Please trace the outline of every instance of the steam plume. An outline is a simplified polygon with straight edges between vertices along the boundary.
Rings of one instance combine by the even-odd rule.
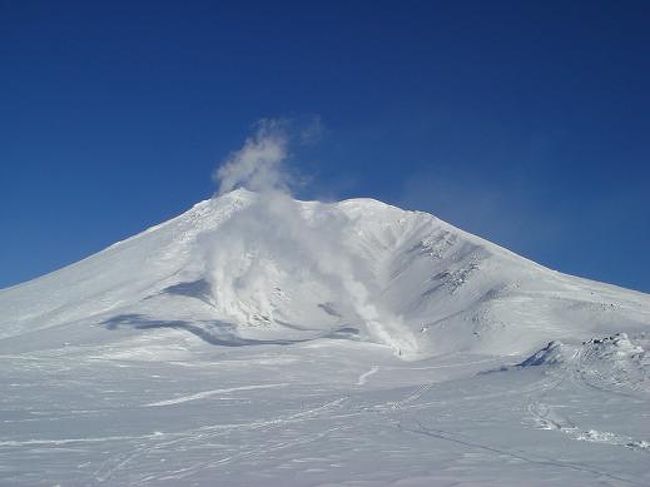
[[[350,311],[346,318],[361,325],[373,339],[391,346],[400,354],[408,354],[417,348],[413,334],[402,323],[400,318],[381,310],[374,301],[371,289],[364,283],[368,281],[367,271],[351,250],[350,240],[356,238],[353,222],[333,204],[313,203],[307,216],[304,206],[292,198],[290,191],[292,179],[286,166],[291,138],[286,121],[264,120],[257,124],[256,132],[215,171],[219,196],[241,186],[255,192],[247,205],[221,226],[217,236],[205,245],[206,271],[216,307],[223,317],[240,324],[252,324],[261,316],[273,324],[279,306],[274,294],[287,288],[315,295],[324,300],[339,303],[341,307]]]

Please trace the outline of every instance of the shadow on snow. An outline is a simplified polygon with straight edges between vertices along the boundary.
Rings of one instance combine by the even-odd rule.
[[[231,347],[262,345],[287,345],[306,342],[320,338],[343,339],[357,339],[358,330],[350,327],[341,328],[305,338],[287,339],[259,339],[243,338],[236,333],[236,325],[219,320],[192,322],[181,320],[169,320],[153,319],[142,314],[134,313],[117,315],[100,323],[111,331],[123,326],[141,330],[164,328],[169,328],[188,332],[193,334],[208,343],[213,345]]]

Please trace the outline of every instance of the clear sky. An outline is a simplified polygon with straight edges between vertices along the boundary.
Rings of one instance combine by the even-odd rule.
[[[324,128],[320,142],[304,151],[294,163],[313,179],[300,196],[337,198],[368,196],[410,208],[427,211],[555,269],[650,292],[650,2],[458,1],[235,2],[209,1],[92,2],[0,1],[0,287],[11,285],[64,266],[183,211],[215,190],[210,174],[217,163],[240,146],[255,121],[264,117],[320,117]]]

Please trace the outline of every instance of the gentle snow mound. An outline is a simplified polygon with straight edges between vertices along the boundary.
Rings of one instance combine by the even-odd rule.
[[[592,338],[583,342],[580,347],[574,347],[558,341],[552,341],[517,365],[521,367],[556,365],[564,364],[574,359],[583,362],[619,362],[629,360],[637,360],[642,357],[645,351],[643,347],[632,342],[626,333],[619,333],[601,338]]]

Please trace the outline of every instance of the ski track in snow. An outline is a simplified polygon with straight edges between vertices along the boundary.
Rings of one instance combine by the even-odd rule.
[[[379,367],[377,366],[372,366],[368,371],[364,373],[359,376],[357,381],[357,385],[361,386],[366,384],[368,378],[373,375],[379,371]]]
[[[232,429],[255,430],[282,429],[288,423],[302,424],[303,422],[317,419],[326,413],[343,405],[349,398],[342,397],[291,415],[282,416],[264,421],[236,424],[218,424],[171,434],[160,433],[141,437],[123,438],[152,440],[145,443],[137,444],[128,451],[109,458],[93,475],[96,485],[104,484],[136,460],[154,452],[172,448],[181,451],[190,449],[196,445],[208,444],[226,436]],[[233,453],[225,456],[162,475],[155,475],[134,482],[130,485],[151,485],[154,481],[171,480],[181,480],[199,471],[226,465],[237,461],[250,460],[256,457],[264,457],[276,451],[309,444],[324,438],[332,432],[342,430],[345,426],[338,426],[313,435],[302,436],[293,441],[264,443],[255,446],[245,445]]]
[[[159,401],[143,405],[142,407],[158,407],[175,405],[207,398],[219,394],[223,394],[240,391],[246,391],[262,389],[267,389],[290,386],[288,383],[276,383],[278,384],[255,385],[218,389],[211,390],[167,400]]]
[[[136,436],[116,436],[80,438],[44,439],[33,439],[17,441],[14,440],[0,441],[0,447],[18,447],[41,446],[53,446],[70,445],[88,443],[101,443],[118,441],[137,440],[154,438],[160,434],[156,433],[153,433],[151,434]]]

